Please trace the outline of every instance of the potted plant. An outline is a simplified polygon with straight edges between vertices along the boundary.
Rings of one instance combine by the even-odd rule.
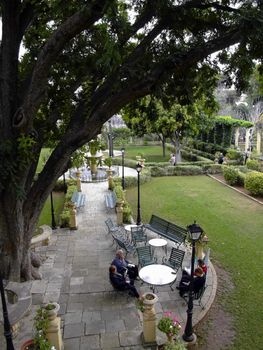
[[[54,302],[49,302],[51,303],[45,304],[43,308],[46,310],[48,317],[49,320],[52,320],[56,318],[59,310],[60,309],[60,305],[58,303]]]
[[[37,310],[35,318],[34,319],[34,326],[33,324],[34,332],[34,338],[26,341],[23,345],[22,344],[21,350],[55,350],[55,348],[51,346],[47,338],[47,332],[49,325],[50,320],[49,319],[48,312],[45,308],[41,307]]]
[[[163,316],[159,321],[157,326],[159,330],[166,334],[168,342],[168,344],[174,343],[174,338],[178,335],[181,328],[181,326],[177,318],[169,311],[166,311]]]

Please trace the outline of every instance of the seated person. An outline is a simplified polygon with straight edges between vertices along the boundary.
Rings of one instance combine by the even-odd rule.
[[[117,269],[115,265],[111,265],[109,269],[109,277],[112,284],[117,290],[128,290],[130,295],[135,296],[133,297],[139,298],[140,296],[136,288],[133,284],[134,284],[134,281],[132,279],[131,281],[127,278],[126,278],[121,274],[117,272]]]
[[[198,259],[197,263],[199,268],[200,267],[201,267],[205,275],[206,275],[207,271],[207,267],[206,264],[205,264],[203,259]]]
[[[194,272],[193,289],[194,293],[196,293],[205,285],[206,277],[201,267],[197,267]],[[182,297],[189,291],[190,285],[191,276],[189,274],[185,273],[183,273],[181,280],[178,287],[180,296]]]
[[[138,276],[138,267],[134,264],[130,263],[127,259],[126,261],[123,250],[119,249],[118,251],[117,249],[116,255],[113,261],[112,260],[112,265],[115,265],[117,268],[117,272],[123,275],[124,275],[127,273],[129,278],[133,280],[135,280]]]

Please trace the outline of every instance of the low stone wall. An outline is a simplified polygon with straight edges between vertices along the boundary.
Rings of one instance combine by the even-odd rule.
[[[39,227],[40,232],[41,233],[35,236],[31,239],[31,249],[34,250],[36,249],[34,248],[41,246],[48,245],[52,232],[52,230],[50,226],[46,225],[43,225]]]

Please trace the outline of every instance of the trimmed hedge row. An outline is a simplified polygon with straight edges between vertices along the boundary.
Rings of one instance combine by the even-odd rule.
[[[258,196],[262,196],[263,194],[263,173],[259,172],[252,172],[246,175],[244,186],[252,195]]]

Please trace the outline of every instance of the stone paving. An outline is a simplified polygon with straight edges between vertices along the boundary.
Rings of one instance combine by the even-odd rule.
[[[108,278],[108,267],[115,254],[116,248],[107,230],[105,223],[106,218],[110,217],[116,223],[116,213],[112,210],[108,211],[105,206],[104,197],[107,192],[107,182],[82,184],[82,190],[86,195],[85,207],[77,213],[78,229],[74,231],[67,229],[60,229],[54,230],[50,243],[47,247],[42,247],[38,250],[44,258],[44,262],[40,269],[44,279],[31,282],[31,288],[33,304],[31,312],[21,323],[21,328],[14,342],[15,348],[18,350],[25,340],[32,338],[32,324],[36,309],[42,302],[57,301],[61,305],[60,313],[63,328],[62,332],[65,350],[112,349],[143,349],[141,337],[142,329],[142,321],[141,316],[136,307],[134,298],[120,295],[113,291]],[[179,295],[177,290],[171,291],[170,286],[158,287],[157,293],[159,300],[156,305],[157,318],[160,318],[163,312],[169,310],[174,312],[181,322],[183,331],[186,320],[187,305]],[[203,311],[200,306],[194,306],[193,321],[194,325],[200,321],[209,309],[214,299],[217,285],[216,273],[210,262],[207,277],[207,288],[202,300],[205,307]],[[141,281],[135,281],[135,285],[141,293],[151,290],[148,285],[141,285]],[[186,250],[186,256],[183,266],[189,266],[191,251],[190,246]],[[165,341],[164,335],[157,330],[157,342],[161,343]],[[148,231],[147,234],[149,239],[157,236]],[[162,249],[158,249],[159,258],[165,254]],[[136,263],[136,257],[128,255],[128,258]],[[168,243],[168,256],[172,244]],[[179,274],[177,280],[181,280]]]

